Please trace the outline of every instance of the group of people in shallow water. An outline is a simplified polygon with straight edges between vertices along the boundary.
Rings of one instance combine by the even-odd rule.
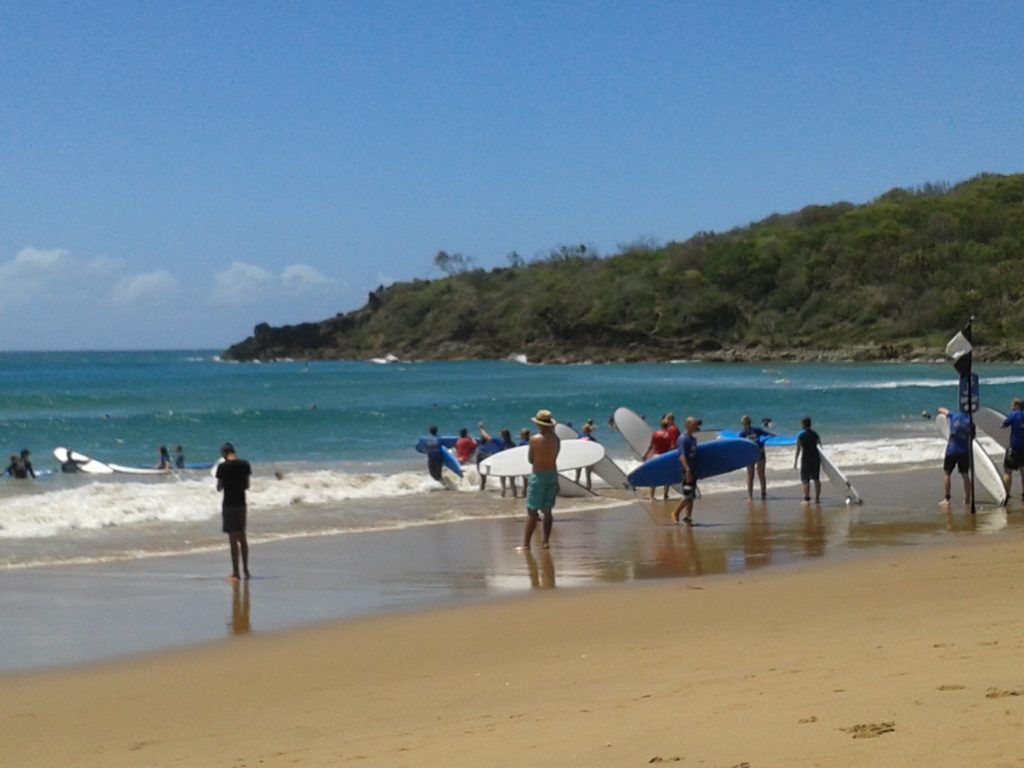
[[[652,435],[650,443],[641,459],[645,460],[678,448],[683,478],[682,499],[672,513],[672,520],[691,525],[694,502],[698,495],[697,484],[699,478],[693,465],[698,445],[697,432],[701,430],[702,420],[692,416],[686,417],[682,432],[676,424],[674,414],[669,411],[660,418],[659,427]],[[811,417],[801,419],[801,429],[796,438],[796,454],[794,458],[794,469],[799,465],[804,501],[811,502],[811,487],[813,483],[815,504],[820,500],[820,455],[817,447],[822,443],[820,437],[811,427]],[[762,419],[762,427],[754,427],[748,414],[740,418],[739,438],[751,440],[758,446],[759,454],[755,462],[747,467],[747,480],[748,496],[753,499],[755,474],[759,482],[761,499],[767,498],[765,439],[776,436],[770,431],[771,419]],[[667,501],[669,487],[662,488],[663,499]],[[650,500],[654,500],[656,488],[651,488]]]
[[[514,438],[509,428],[500,429],[497,437],[490,435],[482,420],[478,425],[479,439],[474,438],[465,427],[461,428],[451,449],[456,459],[461,465],[475,464],[479,474],[479,488],[484,491],[487,481],[487,475],[479,471],[480,465],[484,460],[504,450],[529,445],[531,434],[530,428],[522,427]],[[442,476],[443,458],[440,450],[442,442],[437,425],[430,425],[425,441],[424,448],[427,456],[428,472],[436,480],[440,482]],[[513,498],[518,498],[519,492],[516,477],[500,477],[502,498],[510,491]],[[582,428],[578,439],[596,440],[593,433],[596,428],[593,420],[589,419]],[[586,487],[591,488],[591,468],[586,468]],[[524,477],[522,481],[524,498],[526,496],[528,478]],[[582,470],[577,470],[576,481],[580,480]]]
[[[36,474],[30,458],[32,452],[28,449],[23,449],[19,454],[10,454],[9,463],[2,475],[17,479],[35,478]],[[184,452],[182,445],[175,446],[173,459],[167,446],[162,445],[157,449],[158,457],[155,468],[167,471],[174,469],[186,469],[186,464]],[[71,449],[66,449],[65,455],[60,464],[60,472],[65,473],[74,473],[80,470],[82,462],[75,458],[75,452]]]
[[[36,474],[30,459],[31,453],[29,449],[24,449],[18,454],[11,454],[8,467],[5,469],[3,474],[10,477],[20,479],[35,478]]]

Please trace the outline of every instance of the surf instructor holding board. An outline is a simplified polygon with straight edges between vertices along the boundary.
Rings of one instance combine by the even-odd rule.
[[[554,506],[558,489],[557,459],[560,449],[560,441],[555,432],[555,422],[550,411],[542,409],[531,419],[539,428],[539,432],[530,437],[528,455],[532,470],[528,480],[526,496],[528,516],[525,527],[522,549],[529,550],[531,539],[539,521],[538,511],[544,514],[543,527],[542,548],[547,549],[553,522],[552,510]]]

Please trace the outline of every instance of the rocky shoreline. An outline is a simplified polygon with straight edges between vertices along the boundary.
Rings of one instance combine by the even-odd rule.
[[[417,361],[505,360],[536,364],[635,363],[670,362],[748,363],[877,362],[906,363],[939,363],[948,361],[942,348],[904,344],[854,345],[831,348],[779,347],[721,347],[711,339],[702,343],[658,344],[631,344],[623,346],[576,345],[571,347],[552,343],[533,344],[523,349],[497,349],[490,345],[449,341],[430,348],[399,348],[367,354],[333,346],[304,346],[282,342],[286,340],[276,337],[273,344],[267,334],[260,344],[258,334],[224,352],[224,359],[242,362],[263,362],[305,360],[364,360],[382,363]],[[1024,349],[989,345],[975,349],[975,361],[1024,364]]]

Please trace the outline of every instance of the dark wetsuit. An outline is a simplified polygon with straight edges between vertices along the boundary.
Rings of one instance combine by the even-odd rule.
[[[223,491],[222,513],[223,533],[245,532],[246,528],[247,507],[246,492],[249,486],[249,479],[251,475],[251,467],[248,461],[238,459],[224,461],[217,466],[216,476]]]

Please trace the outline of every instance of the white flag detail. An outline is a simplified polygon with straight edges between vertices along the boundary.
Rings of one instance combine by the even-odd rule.
[[[972,346],[962,332],[958,332],[947,344],[945,350],[947,356],[955,361],[964,355],[972,351]]]

